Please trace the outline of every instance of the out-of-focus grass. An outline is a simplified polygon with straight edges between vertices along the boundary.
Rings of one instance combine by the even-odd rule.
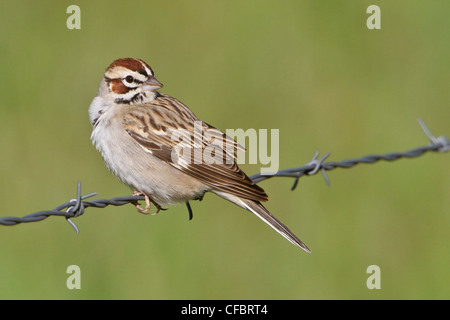
[[[450,4],[446,1],[399,1],[381,2],[382,30],[368,31],[365,22],[370,1],[176,1],[76,1],[81,9],[81,30],[66,29],[68,1],[3,1],[0,5],[0,127],[2,216],[19,216],[54,207],[74,197],[77,179],[82,180],[84,193],[95,191],[105,198],[129,194],[129,190],[108,173],[98,152],[91,146],[87,111],[105,68],[116,58],[128,56],[143,58],[153,67],[166,92],[185,102],[200,118],[222,129],[231,128],[280,129],[280,166],[284,168],[304,165],[316,151],[331,152],[333,160],[408,149],[427,143],[415,119],[422,117],[435,135],[449,135],[449,108]],[[292,181],[280,179],[261,183],[272,199],[266,206],[314,250],[309,256],[291,245],[251,214],[210,194],[201,203],[192,203],[195,220],[188,222],[185,206],[175,207],[154,217],[139,215],[132,206],[90,210],[75,221],[82,232],[77,236],[63,219],[53,218],[38,223],[0,228],[0,298],[230,299],[429,298],[450,298],[448,236],[450,201],[449,155],[445,154],[329,172],[332,185],[328,189],[320,177],[304,178],[295,192],[289,192]],[[83,289],[71,291],[66,288],[66,268],[73,263],[81,267]],[[382,290],[371,291],[366,288],[366,268],[373,263],[381,267]],[[259,171],[256,165],[243,165],[249,174]]]

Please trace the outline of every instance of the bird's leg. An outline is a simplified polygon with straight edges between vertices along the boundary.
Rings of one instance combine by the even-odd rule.
[[[146,205],[145,209],[142,209],[137,201],[133,203],[138,211],[143,214],[149,214],[149,212],[152,202],[157,209],[157,211],[153,213],[152,214],[152,215],[156,215],[158,213],[162,210],[167,210],[163,208],[159,205],[159,204],[153,201],[148,195],[143,192],[139,191],[134,191],[133,194],[133,196],[144,196],[145,198]]]
[[[143,214],[148,214],[149,211],[151,207],[151,202],[149,197],[145,193],[138,191],[134,191],[133,194],[133,196],[144,196],[145,198],[146,205],[145,209],[142,209],[137,201],[134,203],[133,203],[138,211]]]

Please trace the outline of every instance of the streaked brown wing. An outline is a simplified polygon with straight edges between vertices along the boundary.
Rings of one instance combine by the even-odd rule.
[[[261,201],[267,201],[267,194],[248,177],[235,163],[237,150],[244,149],[232,139],[217,129],[201,121],[183,104],[177,100],[165,95],[161,95],[150,103],[135,107],[129,112],[124,115],[123,122],[124,128],[130,135],[143,149],[185,173],[195,178],[216,190],[226,192],[243,198]],[[198,137],[199,132],[201,127],[201,133]]]

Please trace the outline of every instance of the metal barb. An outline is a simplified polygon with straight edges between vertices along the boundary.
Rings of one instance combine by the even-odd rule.
[[[320,170],[324,178],[327,185],[330,186],[330,181],[328,175],[327,175],[325,170],[322,166],[323,163],[325,159],[327,159],[330,155],[331,154],[330,152],[326,153],[323,157],[318,160],[317,159],[319,152],[317,151],[313,157],[313,159],[306,165],[313,165],[315,166],[314,169],[307,173],[309,175],[313,175],[317,173]]]
[[[66,212],[69,213],[73,214],[73,217],[77,217],[83,213],[84,211],[84,207],[82,207],[81,194],[81,181],[79,180],[77,184],[77,198],[75,199],[71,199],[70,202],[74,202],[75,200],[75,205],[67,208]],[[78,236],[79,230],[75,223],[70,220],[70,217],[66,217],[67,222],[74,228]]]
[[[81,195],[81,181],[78,181],[77,186],[77,196],[75,199],[71,199],[68,203],[75,202],[75,206],[70,206],[66,209],[66,213],[70,213],[74,218],[78,217],[84,213],[85,211],[85,207],[82,200],[86,199],[93,196],[97,195],[97,193],[92,193],[82,196]],[[66,217],[67,222],[74,228],[78,236],[79,230],[75,223],[69,219],[72,217]]]
[[[329,153],[325,154],[322,158],[318,159],[319,154],[318,150],[313,157],[311,161],[308,162],[305,166],[301,168],[304,173],[308,175],[314,175],[320,170],[324,178],[327,185],[328,186],[330,186],[330,180],[325,170],[322,165],[325,159],[329,157],[331,153]],[[292,191],[295,190],[298,184],[300,178],[303,174],[302,175],[298,175],[294,176],[295,180],[293,185],[291,188]],[[292,175],[295,172],[290,169],[282,171],[291,171]],[[309,167],[313,166],[313,168]]]
[[[443,152],[447,152],[450,151],[450,139],[444,136],[440,136],[436,138],[436,143],[443,145],[438,150],[443,153]]]
[[[66,220],[74,229],[77,235],[79,234],[79,230],[75,223],[70,220],[70,218],[66,218]]]
[[[299,181],[299,177],[296,177],[294,181],[294,183],[292,187],[291,186],[291,191],[294,191],[295,190],[297,186]]]
[[[422,119],[418,118],[418,120],[419,124],[424,132],[428,138],[431,146],[437,145],[441,145],[441,147],[437,150],[440,152],[445,152],[450,151],[450,139],[444,136],[437,137],[437,138],[433,135],[431,133],[427,127]]]

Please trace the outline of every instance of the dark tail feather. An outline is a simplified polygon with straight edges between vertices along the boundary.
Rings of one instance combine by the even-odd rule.
[[[297,237],[280,221],[269,212],[260,202],[253,200],[241,198],[227,193],[214,191],[216,194],[246,209],[252,212],[274,229],[293,244],[298,246],[310,254],[311,250]]]
[[[312,251],[296,236],[280,221],[275,217],[259,202],[245,199],[240,200],[244,202],[247,209],[255,214],[274,229],[292,243],[300,247],[307,252],[309,253]]]

